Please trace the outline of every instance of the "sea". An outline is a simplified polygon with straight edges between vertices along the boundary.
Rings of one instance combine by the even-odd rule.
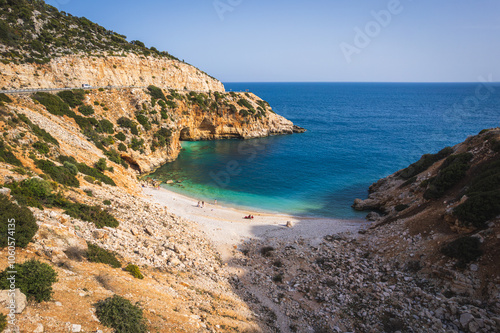
[[[366,214],[352,210],[351,206],[355,198],[366,198],[371,184],[415,162],[425,153],[434,153],[447,146],[452,146],[487,128],[500,127],[500,84],[470,83],[225,83],[226,91],[249,91],[269,102],[274,111],[306,129],[306,133],[245,140],[223,140],[203,142],[184,142],[178,159],[161,167],[151,177],[165,181],[174,180],[171,184],[163,184],[164,188],[192,197],[194,201],[217,202],[226,206],[250,209],[256,211],[290,214],[299,216],[350,219],[360,219]]]

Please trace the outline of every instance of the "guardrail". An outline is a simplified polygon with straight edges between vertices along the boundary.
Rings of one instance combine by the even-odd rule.
[[[148,87],[144,86],[92,86],[90,87],[76,87],[54,88],[38,88],[24,89],[4,90],[0,90],[0,93],[9,94],[26,94],[40,92],[46,92],[59,91],[81,89],[85,90],[106,89],[128,89],[132,88],[145,89]],[[196,90],[178,89],[170,87],[163,87],[163,89],[172,89],[182,91],[202,93],[206,93],[207,91],[200,90]]]

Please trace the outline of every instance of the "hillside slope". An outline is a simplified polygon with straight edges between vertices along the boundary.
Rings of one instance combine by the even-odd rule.
[[[289,121],[273,112],[268,103],[251,93],[226,93],[220,81],[164,52],[145,47],[140,41],[127,42],[125,37],[82,18],[63,13],[39,0],[0,0],[0,86],[4,89],[79,87],[88,84],[99,89],[0,95],[0,198],[1,232],[0,255],[7,259],[8,220],[16,219],[16,264],[23,265],[33,259],[45,271],[29,273],[39,283],[49,282],[44,274],[53,271],[58,280],[41,296],[30,288],[21,273],[16,284],[29,299],[16,298],[23,307],[16,316],[16,325],[20,332],[113,332],[111,325],[100,317],[98,303],[114,295],[120,296],[144,317],[139,326],[153,332],[261,332],[260,320],[233,289],[232,280],[218,254],[196,225],[170,213],[166,207],[154,204],[143,196],[137,177],[177,158],[182,140],[247,139],[271,135],[290,134],[300,130]],[[0,275],[9,265],[3,259],[0,263]],[[127,325],[132,316],[127,315],[119,320]],[[7,314],[9,309],[1,307],[0,314]],[[4,289],[0,302],[8,296]],[[6,318],[0,315],[0,328]],[[10,326],[6,332],[18,331]]]
[[[436,154],[425,154],[418,162],[379,181],[371,186],[368,199],[355,201],[353,207],[360,210],[374,210],[379,213],[370,213],[367,217],[373,221],[372,230],[368,230],[367,235],[379,235],[379,242],[374,250],[384,253],[405,264],[413,261],[425,274],[443,279],[446,288],[452,293],[472,296],[499,307],[498,298],[500,294],[500,215],[500,129],[496,128],[484,131],[451,148],[446,148]],[[380,239],[385,234],[384,241]]]
[[[0,5],[0,78],[0,87],[4,89],[81,87],[83,83],[95,86],[128,86],[147,87],[150,83],[165,88],[223,92],[224,88],[221,82],[196,68],[183,62],[166,52],[160,52],[154,47],[148,48],[140,41],[128,42],[124,36],[104,28],[83,17],[79,18],[63,12],[39,0],[1,0]]]

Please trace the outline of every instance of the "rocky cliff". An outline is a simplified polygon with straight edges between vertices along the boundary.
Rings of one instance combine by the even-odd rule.
[[[453,147],[448,147],[435,154],[427,154],[410,166],[378,181],[370,187],[370,193],[367,200],[356,199],[353,206],[357,210],[373,210],[366,218],[374,222],[366,234],[377,239],[377,244],[373,246],[374,251],[387,255],[412,269],[419,271],[427,277],[440,278],[442,283],[441,287],[451,295],[471,296],[499,308],[500,265],[498,261],[500,250],[500,128],[482,131],[478,134]]]
[[[181,90],[190,90],[207,92],[212,91],[224,92],[224,87],[222,83],[192,66],[179,61],[162,57],[146,56],[129,53],[124,56],[110,56],[105,54],[90,56],[83,54],[64,56],[51,59],[48,63],[43,64],[29,63],[16,63],[12,62],[0,63],[0,85],[3,89],[56,88],[62,88],[67,87],[76,88],[86,84],[97,87],[106,86],[127,86],[146,87],[153,84],[160,87]]]
[[[18,95],[6,106],[14,112],[26,115],[32,121],[56,138],[61,143],[60,147],[52,147],[55,152],[73,155],[78,152],[78,158],[84,162],[91,163],[112,153],[118,156],[111,163],[117,163],[116,170],[125,167],[131,167],[127,172],[148,173],[165,163],[174,160],[180,151],[180,140],[246,139],[281,134],[291,134],[297,130],[293,123],[274,113],[269,105],[253,94],[245,93],[200,93],[152,88],[159,94],[156,99],[148,89],[110,89],[90,90],[82,96],[82,92],[64,92],[71,98],[78,95],[80,99],[77,106],[71,109],[58,96],[50,94]],[[56,102],[68,108],[65,114],[55,115],[51,105]],[[84,115],[79,111],[91,110],[92,115]],[[102,131],[101,124],[108,124],[106,131]]]

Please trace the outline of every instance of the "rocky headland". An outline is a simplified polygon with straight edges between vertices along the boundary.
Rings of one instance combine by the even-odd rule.
[[[500,330],[499,257],[499,129],[491,129],[436,154],[426,155],[413,165],[373,184],[367,200],[356,200],[353,208],[370,211],[371,226],[349,224],[351,232],[333,233],[331,227],[315,229],[312,237],[297,235],[305,223],[300,220],[277,226],[279,233],[245,238],[222,249],[195,221],[172,213],[176,201],[156,203],[144,194],[139,177],[178,157],[182,140],[246,139],[304,131],[273,111],[269,104],[251,93],[225,92],[221,82],[172,56],[105,29],[85,19],[62,13],[40,1],[18,0],[0,9],[2,18],[0,84],[5,89],[80,87],[84,83],[101,89],[81,89],[23,94],[0,94],[0,201],[1,229],[0,274],[5,274],[10,250],[6,244],[9,218],[17,218],[15,258],[19,272],[14,325],[8,325],[4,332],[113,332],[116,324],[134,324],[138,332],[496,332]],[[107,299],[121,302],[115,310],[127,305],[134,310],[114,324],[101,311]],[[4,289],[0,294],[0,303],[9,304],[10,294]],[[38,269],[22,276],[22,269],[26,263]],[[223,226],[215,231],[225,237]],[[4,306],[0,313],[11,314]],[[44,288],[31,288],[27,282]],[[289,230],[293,237],[282,237]],[[0,316],[0,326],[7,318]]]

